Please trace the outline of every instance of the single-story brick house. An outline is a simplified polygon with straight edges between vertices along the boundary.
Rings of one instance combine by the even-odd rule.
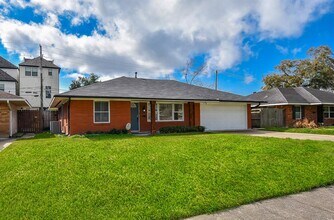
[[[31,107],[29,103],[23,98],[12,94],[1,91],[0,92],[0,137],[3,138],[10,137],[16,133],[17,133],[17,127],[18,123],[17,118],[17,110],[23,108],[29,108]]]
[[[243,130],[251,127],[251,103],[258,102],[249,98],[231,93],[223,92],[183,83],[173,80],[162,80],[122,77],[111,80],[97,83],[87,86],[75,89],[61,94],[55,95],[50,105],[50,109],[58,109],[62,132],[69,135],[86,133],[87,132],[108,131],[114,128],[119,129],[125,128],[128,123],[131,123],[131,132],[149,132],[154,133],[162,127],[169,126],[196,126],[200,125],[205,126],[207,130]]]
[[[254,99],[258,99],[266,102],[252,107],[261,108],[279,108],[284,110],[285,126],[291,126],[297,121],[303,119],[308,119],[309,121],[313,121],[318,124],[329,125],[334,125],[334,93],[332,92],[309,88],[301,87],[294,88],[275,88],[270,90],[258,92],[248,96],[249,98]]]

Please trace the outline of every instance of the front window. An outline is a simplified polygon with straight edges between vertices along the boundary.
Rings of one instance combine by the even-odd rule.
[[[110,105],[109,107],[109,102],[105,101],[95,101],[94,104],[94,123],[109,123],[109,111]]]
[[[45,86],[45,92],[46,98],[51,98],[51,86]]]
[[[301,113],[302,115],[301,106],[294,106],[294,113],[295,119],[301,119],[302,117],[302,116]]]
[[[4,91],[5,89],[5,85],[4,84],[0,84],[0,91]]]
[[[52,69],[48,69],[48,76],[52,76]]]
[[[176,104],[162,103],[158,103],[157,106],[158,117],[157,118],[158,121],[183,121],[184,113],[183,108],[183,104]]]
[[[324,117],[327,118],[334,118],[334,106],[324,106]]]

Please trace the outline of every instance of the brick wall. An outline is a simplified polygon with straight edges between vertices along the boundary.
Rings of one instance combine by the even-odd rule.
[[[293,107],[292,105],[288,105],[286,106],[278,106],[275,108],[279,108],[284,110],[285,112],[285,125],[288,126],[292,126],[297,120],[293,119]],[[316,123],[318,123],[317,118],[317,106],[304,106],[304,113],[303,118],[307,118],[309,121],[313,121]]]
[[[10,121],[10,112],[8,106],[6,102],[0,102],[0,137],[5,138],[5,137],[9,137]]]
[[[188,104],[190,103],[184,103],[184,121],[180,121],[162,122],[156,122],[155,125],[157,132],[160,128],[168,126],[188,126],[191,124],[190,115],[190,111],[189,106],[191,106],[192,105],[194,109],[193,114],[193,118],[194,116],[193,122],[195,126],[199,126],[200,124],[200,104],[198,103]],[[147,104],[145,103],[140,103],[140,131],[144,132],[146,131],[150,131],[151,129],[151,122],[147,122]],[[144,111],[145,108],[145,113]]]
[[[110,101],[110,123],[94,123],[93,108],[94,104],[94,100],[71,100],[70,105],[70,135],[76,134],[80,134],[85,133],[89,131],[93,132],[100,131],[108,131],[114,128],[121,129],[125,128],[126,124],[131,122],[130,101]]]

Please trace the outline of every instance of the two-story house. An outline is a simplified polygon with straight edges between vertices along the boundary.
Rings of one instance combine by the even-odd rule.
[[[35,58],[31,59],[24,58],[24,62],[19,64],[19,95],[24,98],[30,103],[33,108],[37,108],[41,107],[41,98],[43,101],[43,108],[48,108],[53,96],[59,93],[59,78],[60,68],[51,61],[42,58],[42,82],[43,88],[41,88],[41,79],[40,66],[41,60],[39,56]],[[43,89],[42,93],[44,97],[41,97],[41,89]]]
[[[18,95],[18,86],[19,74],[18,67],[13,64],[7,60],[0,56],[0,91],[3,91],[11,94]]]

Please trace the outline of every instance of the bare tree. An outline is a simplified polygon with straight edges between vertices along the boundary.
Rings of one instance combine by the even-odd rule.
[[[197,66],[195,64],[194,59],[188,59],[185,67],[182,71],[182,73],[185,79],[186,83],[191,84],[201,85],[202,84],[199,78],[199,76],[206,73],[207,67],[207,63],[205,60],[201,65]]]

